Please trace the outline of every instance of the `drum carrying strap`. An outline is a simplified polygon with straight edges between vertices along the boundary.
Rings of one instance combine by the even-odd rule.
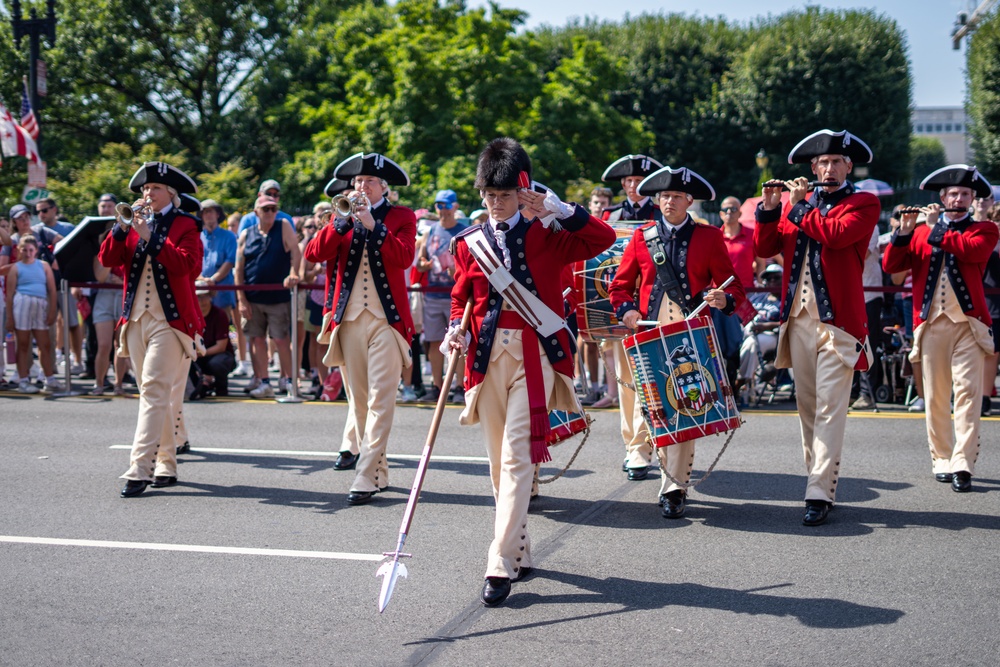
[[[658,281],[668,297],[680,307],[682,314],[686,317],[691,313],[688,305],[688,296],[682,291],[670,258],[667,254],[659,234],[658,228],[655,224],[643,229],[643,236],[657,272]],[[658,313],[650,312],[646,316],[655,318]]]

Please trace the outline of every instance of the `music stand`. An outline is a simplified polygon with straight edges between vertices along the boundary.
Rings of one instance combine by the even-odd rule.
[[[69,347],[69,282],[93,282],[95,278],[93,267],[93,261],[100,249],[99,237],[112,226],[116,219],[112,216],[88,216],[78,223],[72,232],[57,243],[54,252],[61,274],[60,288],[63,300],[64,344],[63,348],[65,391],[52,394],[50,398],[58,398],[83,395],[83,391],[73,391]]]

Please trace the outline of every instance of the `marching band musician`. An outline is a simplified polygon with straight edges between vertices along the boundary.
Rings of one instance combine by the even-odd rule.
[[[794,368],[797,406],[808,479],[805,495],[804,525],[815,526],[824,523],[835,500],[853,370],[866,371],[872,361],[863,288],[863,261],[881,209],[876,195],[857,191],[847,178],[857,160],[868,164],[874,156],[865,142],[846,131],[821,130],[803,139],[789,154],[789,164],[809,163],[820,184],[809,196],[810,184],[804,176],[782,183],[769,182],[763,186],[763,200],[756,210],[755,251],[758,256],[771,257],[782,253],[785,261],[782,308],[776,362],[778,368]],[[781,210],[781,187],[789,189],[789,203]]]
[[[603,182],[619,179],[626,196],[624,202],[604,210],[603,219],[610,222],[623,221],[647,221],[653,219],[658,210],[653,198],[639,193],[638,187],[642,180],[663,166],[655,159],[640,154],[623,156],[608,166],[602,176]],[[622,468],[630,481],[640,481],[647,478],[652,459],[653,448],[647,440],[647,430],[636,410],[637,399],[634,390],[622,385],[618,389],[621,434],[625,448],[625,457]],[[608,379],[608,385],[619,380],[632,384],[633,379],[624,348],[620,341],[610,340],[601,344],[602,355],[610,352],[616,377]],[[610,400],[605,403],[598,401],[593,407],[605,407],[611,405]]]
[[[695,199],[712,200],[715,196],[714,188],[703,178],[689,169],[664,167],[647,176],[637,187],[638,194],[655,196],[659,207],[655,220],[637,229],[625,250],[610,290],[610,300],[619,320],[631,329],[637,329],[640,318],[654,319],[661,324],[682,321],[699,304],[701,293],[706,290],[703,300],[729,316],[745,301],[744,290],[734,270],[720,229],[694,222],[688,212]],[[679,518],[685,513],[687,484],[692,472],[696,439],[656,449],[663,472],[659,497],[662,517]],[[631,419],[634,432],[645,438],[649,431],[643,421],[640,402],[634,399]],[[722,284],[732,276],[735,280],[724,290],[711,287]],[[645,451],[649,451],[652,445],[645,443]]]
[[[147,162],[135,172],[129,184],[130,191],[141,193],[142,199],[155,214],[149,223],[142,211],[133,214],[130,226],[120,219],[100,248],[99,261],[107,268],[122,267],[126,272],[118,355],[131,358],[139,389],[139,413],[130,458],[130,467],[122,477],[127,480],[120,494],[124,498],[139,496],[151,484],[155,489],[177,483],[176,455],[184,394],[190,364],[203,349],[201,335],[205,325],[195,292],[195,280],[201,270],[203,249],[196,220],[180,210],[180,194],[196,192],[196,184],[186,173],[164,162]]]
[[[488,144],[478,159],[475,187],[481,191],[489,217],[486,223],[461,232],[453,242],[456,268],[451,311],[452,325],[442,347],[468,350],[465,373],[466,407],[460,419],[462,424],[482,423],[496,505],[495,532],[490,548],[481,599],[486,606],[500,605],[509,595],[511,582],[525,577],[532,567],[530,543],[526,527],[534,464],[549,460],[545,444],[549,409],[581,411],[573,386],[573,355],[563,313],[561,273],[553,268],[592,257],[611,245],[616,237],[612,229],[579,206],[562,203],[555,194],[535,192],[530,187],[531,161],[524,149],[512,138],[497,138]],[[470,334],[459,338],[457,327],[469,299],[473,304]],[[551,225],[558,217],[561,231]]]
[[[905,211],[883,260],[886,271],[895,272],[912,269],[914,294],[913,308],[914,338],[911,361],[921,361],[926,411],[926,422],[933,472],[937,481],[950,484],[954,492],[970,492],[972,475],[979,450],[980,403],[984,360],[994,349],[990,317],[983,289],[983,272],[1000,235],[996,225],[989,221],[974,222],[968,211],[975,198],[992,196],[991,186],[975,167],[960,164],[947,166],[932,173],[920,184],[921,189],[939,191],[944,208],[937,204]],[[927,225],[916,226],[917,214],[922,211],[927,215]],[[949,402],[954,396],[954,432],[951,423]]]
[[[388,486],[386,447],[393,419],[397,388],[403,369],[411,366],[410,343],[414,330],[407,298],[405,272],[413,261],[417,223],[412,210],[388,203],[389,185],[409,185],[409,177],[399,165],[379,153],[357,154],[337,165],[333,178],[350,181],[354,189],[346,194],[354,210],[347,220],[335,220],[318,232],[305,248],[305,258],[312,263],[327,261],[327,306],[320,334],[330,333],[330,344],[323,361],[329,366],[343,366],[345,385],[354,420],[346,421],[344,443],[359,439],[360,455],[356,462],[356,474],[347,497],[348,504],[358,505],[370,502],[376,493]],[[334,467],[348,468],[353,453],[341,451]]]

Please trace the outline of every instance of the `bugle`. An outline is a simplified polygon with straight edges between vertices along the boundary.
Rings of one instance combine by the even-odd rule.
[[[115,208],[117,218],[120,225],[127,228],[132,225],[136,215],[141,215],[148,222],[153,218],[154,212],[151,207],[151,200],[147,198],[140,203],[130,205],[124,202],[118,203]]]
[[[371,205],[367,196],[359,192],[354,196],[350,197],[340,194],[332,198],[332,205],[338,216],[342,218],[346,218],[356,212],[358,208],[363,206],[367,207]]]

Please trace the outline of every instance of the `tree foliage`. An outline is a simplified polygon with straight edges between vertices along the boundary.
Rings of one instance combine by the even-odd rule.
[[[994,178],[1000,175],[1000,14],[994,12],[987,20],[981,23],[971,39],[968,51],[967,69],[968,89],[967,116],[972,147],[979,169]]]
[[[931,137],[919,137],[915,136],[911,139],[910,146],[912,165],[910,177],[911,182],[918,183],[931,172],[947,165],[947,160],[945,147],[939,139]]]
[[[57,43],[42,52],[48,65],[50,94],[41,110],[44,152],[53,188],[69,216],[88,214],[101,191],[121,192],[143,156],[170,154],[201,180],[200,197],[214,197],[228,209],[248,208],[261,178],[280,179],[285,210],[304,211],[318,199],[336,164],[356,152],[380,151],[406,167],[413,185],[400,191],[402,202],[422,208],[436,189],[455,188],[465,209],[475,208],[479,195],[472,190],[477,155],[488,140],[506,134],[521,140],[534,158],[535,178],[561,193],[580,194],[621,154],[645,152],[670,165],[690,167],[710,180],[720,194],[749,195],[761,175],[753,156],[765,146],[776,176],[799,174],[783,164],[785,155],[802,137],[822,127],[850,129],[874,148],[873,176],[894,182],[908,177],[910,84],[905,39],[893,21],[869,11],[830,11],[813,7],[747,24],[673,14],[645,15],[618,22],[581,22],[535,31],[523,31],[524,11],[496,7],[470,8],[461,0],[219,0],[62,0],[58,5]],[[973,128],[997,127],[996,78],[989,66],[989,31],[983,28],[972,45],[977,64],[979,116],[973,115]],[[24,159],[9,157],[0,172],[0,195],[9,207],[24,185]],[[0,23],[0,67],[9,72],[26,72],[26,45],[16,52],[7,21]],[[14,110],[20,101],[20,75],[0,79],[0,97]],[[993,141],[984,133],[979,144],[988,155]],[[42,10],[41,0],[24,3]]]

